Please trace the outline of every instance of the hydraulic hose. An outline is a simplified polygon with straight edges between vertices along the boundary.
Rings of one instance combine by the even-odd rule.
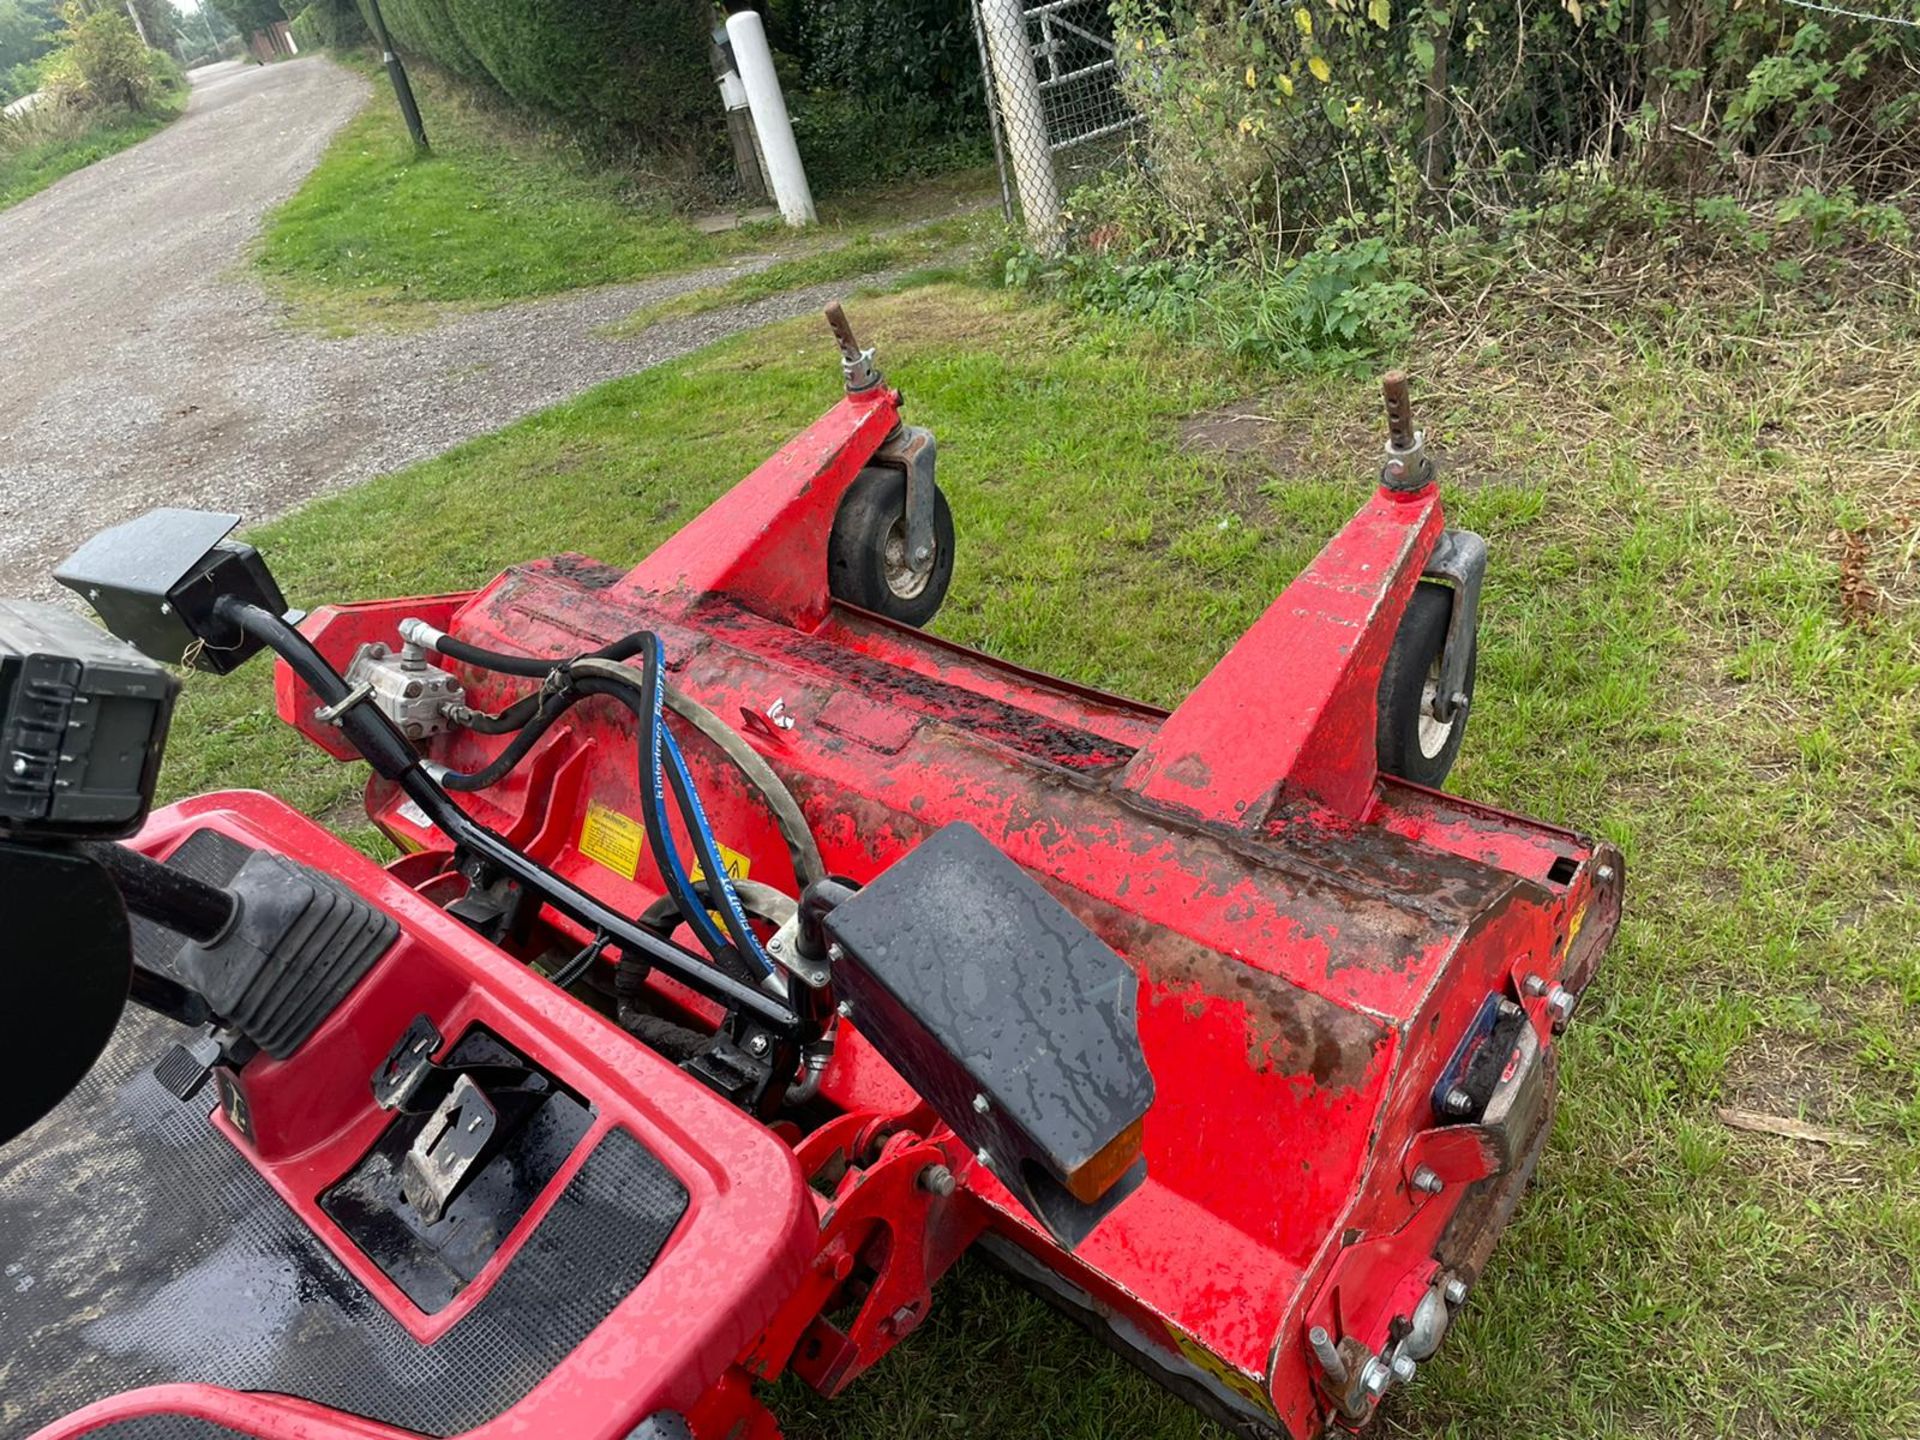
[[[494,651],[460,640],[418,620],[406,620],[400,627],[403,639],[435,649],[450,658],[476,667],[525,678],[544,678],[555,669],[566,666],[574,658],[592,658],[618,662],[640,654],[644,642],[640,634],[630,635],[579,657],[549,659]]]
[[[412,744],[371,704],[354,704],[349,685],[303,634],[277,614],[232,596],[216,601],[215,616],[274,651],[327,708],[335,710],[343,732],[380,776],[400,785],[452,842],[531,888],[561,912],[592,931],[604,931],[615,945],[655,964],[704,995],[783,1034],[805,1035],[813,1024],[759,987],[741,982],[675,944],[656,935],[550,871],[465,813],[428,774]]]
[[[800,888],[827,877],[827,871],[817,843],[798,803],[772,767],[730,725],[662,677],[664,703],[715,744],[765,802],[788,849]],[[633,671],[621,662],[643,652],[644,634],[631,635],[573,660],[507,654],[471,645],[412,618],[400,626],[403,639],[435,649],[448,657],[476,667],[525,678],[546,678],[559,669],[570,675],[599,675],[623,684],[632,684]],[[495,716],[476,716],[468,725],[481,733],[504,733],[537,720],[541,713],[536,697],[529,696]],[[477,789],[497,782],[497,776],[481,784],[461,784],[450,788]]]
[[[766,803],[787,846],[800,888],[826,877],[826,869],[816,841],[797,801],[768,763],[742,737],[705,706],[664,680],[663,698],[666,705],[716,745]],[[587,657],[573,663],[571,673],[583,675],[603,675],[615,669],[631,674],[626,668],[603,658]]]

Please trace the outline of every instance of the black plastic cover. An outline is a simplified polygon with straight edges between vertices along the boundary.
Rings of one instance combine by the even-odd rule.
[[[1062,1244],[1072,1247],[1145,1179],[1143,1159],[1089,1205],[1066,1188],[1070,1178],[1139,1123],[1154,1098],[1154,1084],[1137,1037],[1137,976],[1117,954],[977,830],[959,822],[942,829],[825,917],[825,930],[845,951],[835,962],[835,990],[852,1004],[852,1022],[976,1152],[986,1151],[988,1167]]]
[[[178,684],[172,676],[129,646],[59,606],[0,599],[0,834],[71,838],[119,838],[137,831],[150,807]]]
[[[215,673],[231,672],[260,648],[260,642],[215,617],[215,601],[228,596],[281,615],[286,609],[284,597],[256,549],[225,538],[241,518],[233,514],[160,508],[94,536],[55,570],[55,579],[88,600],[111,631],[152,658]]]
[[[128,997],[133,961],[128,920],[113,882],[101,866],[82,855],[0,842],[0,933],[6,936],[5,1008],[18,1022],[9,1026],[10,1066],[6,1084],[0,1087],[0,1145],[4,1145],[53,1110],[85,1076],[114,1033]]]

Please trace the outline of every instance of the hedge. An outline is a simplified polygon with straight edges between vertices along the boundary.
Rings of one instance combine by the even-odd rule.
[[[395,45],[469,78],[488,81],[519,103],[549,111],[591,131],[657,142],[717,128],[718,106],[707,50],[712,11],[708,0],[382,0],[381,10]]]
[[[291,21],[291,30],[297,44],[303,52],[316,49],[342,49],[365,43],[370,34],[359,13],[355,0],[314,0]]]

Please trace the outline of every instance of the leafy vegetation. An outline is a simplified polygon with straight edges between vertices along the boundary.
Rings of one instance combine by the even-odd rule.
[[[1825,308],[1794,287],[1761,297],[1722,281],[1667,309],[1619,304],[1575,277],[1513,284],[1385,352],[1414,373],[1420,419],[1446,457],[1449,516],[1492,540],[1477,703],[1454,786],[1462,795],[1605,834],[1628,853],[1627,913],[1620,937],[1564,1047],[1562,1103],[1537,1181],[1453,1336],[1387,1416],[1385,1434],[1684,1440],[1809,1434],[1882,1440],[1920,1424],[1920,746],[1920,536],[1912,486],[1920,325],[1909,303],[1855,290]],[[962,541],[954,589],[936,630],[1015,661],[1165,704],[1179,699],[1361,500],[1378,450],[1377,391],[1318,370],[1282,384],[1128,320],[949,287],[868,302],[855,318],[935,433]],[[316,505],[255,532],[297,604],[472,586],[518,558],[570,549],[630,564],[823,409],[837,391],[830,345],[811,324],[776,328],[614,384],[432,462]],[[791,1384],[777,1396],[783,1427],[801,1440],[891,1440],[901,1435],[1190,1440],[1221,1434],[1004,1279],[970,1264],[941,1289],[929,1321],[846,1396],[828,1403]],[[190,682],[164,779],[174,793],[259,784],[352,826],[360,776],[321,759],[273,719],[266,671]],[[1726,1129],[1719,1106],[1786,1113],[1866,1140],[1836,1149]]]
[[[696,0],[580,0],[561,6],[534,0],[384,0],[381,9],[394,42],[409,54],[424,57],[469,80],[482,81],[535,112],[553,116],[597,140],[639,144],[652,150],[690,143],[707,150],[716,144],[714,82],[708,58],[711,7]]]
[[[39,100],[12,117],[0,118],[0,209],[18,202],[66,175],[140,141],[178,115],[185,105],[187,85],[178,65],[163,51],[143,45],[122,10],[92,10],[75,0],[66,7],[67,24],[54,38],[55,46],[32,63]]]

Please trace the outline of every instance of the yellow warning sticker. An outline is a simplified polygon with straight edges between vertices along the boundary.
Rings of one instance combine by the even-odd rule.
[[[1167,1330],[1186,1360],[1202,1373],[1201,1380],[1205,1385],[1209,1380],[1223,1392],[1230,1406],[1236,1399],[1246,1408],[1266,1416],[1277,1418],[1277,1411],[1272,1400],[1259,1380],[1242,1372],[1211,1352],[1176,1326],[1168,1322]]]
[[[578,843],[581,853],[628,881],[635,879],[646,840],[644,828],[639,822],[596,802],[589,802]],[[715,843],[729,877],[735,880],[748,878],[750,862],[747,856],[721,843]],[[696,859],[689,878],[696,884],[704,878],[704,873]]]
[[[1562,952],[1562,959],[1570,953],[1584,923],[1589,906],[1585,903],[1573,915],[1568,927],[1566,942]]]
[[[716,846],[728,877],[734,880],[748,879],[750,863],[747,857],[722,843],[716,842]],[[702,867],[696,859],[689,877],[695,884],[705,878]]]
[[[625,879],[632,880],[636,874],[645,837],[644,829],[637,821],[597,803],[589,802],[579,840],[580,852]]]

